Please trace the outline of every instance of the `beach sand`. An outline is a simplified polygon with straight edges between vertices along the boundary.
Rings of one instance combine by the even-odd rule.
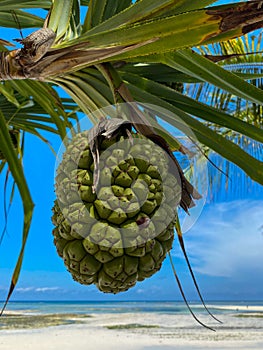
[[[225,350],[230,349],[263,350],[263,314],[258,312],[244,317],[244,313],[219,315],[224,324],[217,324],[207,316],[201,315],[202,321],[214,327],[216,332],[211,331],[201,327],[188,315],[183,315],[148,313],[118,313],[114,314],[93,314],[81,319],[75,319],[76,323],[35,329],[9,329],[0,331],[0,350],[50,350],[54,349],[59,350],[136,350],[165,350],[216,349]],[[70,315],[72,323],[75,315]]]

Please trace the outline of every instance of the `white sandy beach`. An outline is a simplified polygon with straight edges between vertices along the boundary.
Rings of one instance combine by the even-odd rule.
[[[157,350],[188,349],[218,349],[223,350],[230,349],[263,350],[263,321],[262,314],[255,313],[249,317],[236,317],[232,315],[220,315],[220,319],[225,323],[221,325],[216,323],[206,316],[202,315],[202,321],[216,328],[216,333],[200,327],[189,315],[175,315],[144,313],[129,313],[121,314],[95,314],[88,318],[81,324],[74,324],[44,328],[21,330],[0,330],[0,350],[53,350],[88,350]]]

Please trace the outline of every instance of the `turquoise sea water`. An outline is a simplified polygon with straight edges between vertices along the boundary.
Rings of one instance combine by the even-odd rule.
[[[0,320],[0,332],[21,330],[43,328],[54,326],[64,326],[77,324],[87,327],[96,325],[109,330],[133,332],[141,331],[156,334],[156,330],[161,337],[168,332],[172,336],[183,329],[187,332],[203,328],[192,317],[184,302],[162,301],[121,301],[123,302],[95,301],[24,301],[22,302],[9,302],[6,310]],[[207,306],[212,314],[225,325],[219,324],[209,316],[207,312],[201,304],[196,302],[190,303],[191,309],[198,319],[203,321],[203,324],[212,325],[231,333],[224,335],[229,338],[231,334],[243,331],[245,335],[248,330],[252,331],[249,339],[254,337],[258,338],[263,329],[263,301],[257,302],[236,302],[208,302]],[[199,340],[199,334],[197,331],[196,335]]]
[[[28,314],[58,314],[62,313],[81,314],[115,313],[147,313],[178,314],[188,314],[189,312],[184,302],[172,301],[119,301],[117,302],[107,301],[39,301],[10,301],[6,309],[10,311]],[[221,314],[237,312],[248,313],[256,312],[263,313],[263,301],[247,301],[211,302],[212,301],[206,303],[213,314]],[[198,314],[206,313],[202,304],[193,301],[190,305],[194,312]]]

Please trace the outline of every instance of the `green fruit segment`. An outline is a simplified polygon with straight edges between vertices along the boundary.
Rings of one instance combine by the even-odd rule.
[[[151,214],[157,206],[157,204],[156,200],[151,201],[149,200],[148,200],[143,204],[142,208],[141,208],[143,212],[147,214]]]
[[[119,197],[123,196],[124,192],[124,188],[120,186],[114,185],[112,186],[112,190],[115,196]]]
[[[119,257],[109,262],[104,264],[103,269],[106,273],[108,275],[113,278],[117,276],[122,272],[123,268],[123,257]]]
[[[88,253],[93,256],[99,251],[99,246],[93,242],[88,238],[83,240],[83,246],[87,253]]]
[[[95,200],[96,196],[92,191],[92,190],[91,186],[89,186],[83,185],[79,187],[79,193],[78,200],[80,195],[81,200],[87,202],[91,202],[91,203]]]
[[[124,211],[120,208],[118,208],[112,212],[108,218],[108,221],[116,225],[120,225],[121,224],[126,220],[127,216]]]
[[[101,263],[97,260],[91,255],[86,255],[80,263],[80,273],[86,275],[94,275],[99,271],[101,267]]]
[[[157,167],[150,164],[147,169],[147,174],[152,178],[160,179],[160,174]]]
[[[99,262],[104,263],[108,262],[112,260],[113,260],[113,256],[108,252],[104,252],[100,250],[101,251],[98,251],[95,255],[95,257]]]
[[[146,172],[149,164],[148,163],[146,160],[142,159],[140,159],[136,158],[135,161],[136,166],[139,170],[142,173]]]
[[[76,178],[76,182],[83,185],[90,186],[93,184],[93,176],[91,172],[87,170],[81,169],[76,169],[76,175],[75,173]]]
[[[112,212],[112,211],[109,207],[106,201],[97,200],[94,202],[97,211],[101,219],[107,219],[110,215]]]
[[[127,173],[133,180],[137,179],[140,172],[141,171],[137,168],[139,167],[134,166],[130,166],[127,171]]]
[[[133,180],[129,175],[129,174],[125,172],[121,172],[115,179],[115,184],[123,187],[130,187],[133,181]]]
[[[81,153],[78,164],[78,168],[83,169],[88,169],[92,163],[92,159],[90,150],[88,149],[86,149]]]

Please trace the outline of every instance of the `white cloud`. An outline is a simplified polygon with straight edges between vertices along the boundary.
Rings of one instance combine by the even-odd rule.
[[[33,291],[36,289],[33,287],[27,287],[23,288],[16,288],[16,291],[20,293],[24,293]]]
[[[41,288],[36,288],[35,291],[38,292],[43,292],[56,291],[61,289],[58,287],[43,287]]]
[[[185,235],[186,245],[189,256],[195,271],[212,276],[230,277],[234,275],[239,276],[246,273],[254,273],[263,274],[263,236],[261,227],[263,223],[263,201],[249,201],[234,201],[225,203],[215,204],[204,210],[199,220],[189,233]]]
[[[15,291],[19,293],[35,292],[40,293],[38,292],[43,292],[56,291],[61,289],[58,287],[25,287],[23,288],[16,288]]]
[[[143,289],[137,289],[136,292],[138,294],[144,294],[145,292],[145,290]]]

